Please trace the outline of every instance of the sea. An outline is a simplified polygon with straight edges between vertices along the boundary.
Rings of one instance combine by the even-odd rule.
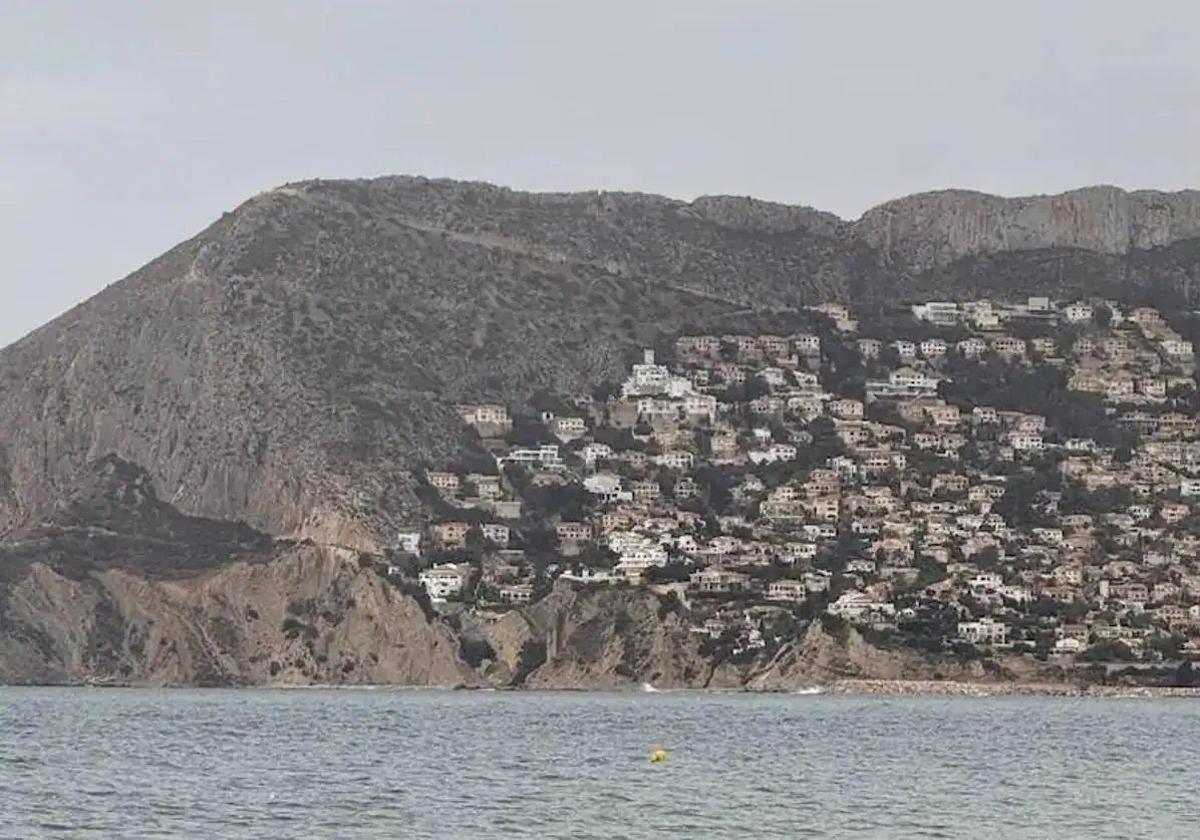
[[[247,690],[0,688],[0,838],[662,838],[1194,838],[1200,835],[1200,704],[1184,699],[1023,698],[718,694],[688,692],[556,693],[371,689]],[[655,750],[665,751],[665,761],[651,762]]]

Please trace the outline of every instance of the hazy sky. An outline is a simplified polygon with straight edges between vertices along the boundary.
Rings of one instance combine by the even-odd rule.
[[[852,218],[886,198],[953,185],[1009,194],[1055,191],[1096,182],[1171,189],[1200,184],[1200,2],[904,0],[753,0],[389,2],[143,2],[0,0],[0,294],[0,344],[7,343],[180,241],[252,194],[291,179],[406,173],[480,179],[528,189],[633,189],[687,198],[718,191],[814,205]]]

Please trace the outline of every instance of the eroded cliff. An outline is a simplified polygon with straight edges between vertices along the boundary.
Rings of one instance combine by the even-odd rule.
[[[273,558],[261,562],[237,561],[218,570],[178,579],[157,579],[116,568],[75,576],[35,562],[21,578],[10,582],[0,604],[0,682],[71,683],[89,682],[164,685],[373,684],[453,685],[473,682],[476,678],[458,656],[458,642],[449,628],[428,618],[416,601],[346,555],[313,546],[294,546],[279,550]]]
[[[908,196],[871,209],[853,226],[854,234],[879,252],[884,261],[914,272],[926,270],[979,254],[1066,248],[1116,255],[1166,246],[1200,235],[1200,191],[1188,190],[1171,193],[1152,191],[1127,191],[1111,186],[1095,186],[1055,195],[1008,198],[961,190],[939,191]]]
[[[176,685],[354,685],[485,686],[543,689],[633,689],[648,684],[658,688],[794,691],[850,678],[995,680],[1018,675],[954,660],[874,647],[853,630],[832,633],[815,621],[793,642],[734,662],[706,650],[679,606],[645,589],[558,586],[543,599],[487,625],[483,633],[494,653],[473,667],[463,659],[464,634],[442,619],[426,613],[418,602],[354,554],[310,546],[284,546],[270,557],[236,561],[219,569],[169,579],[114,568],[75,574],[36,562],[4,586],[0,600],[0,683]]]

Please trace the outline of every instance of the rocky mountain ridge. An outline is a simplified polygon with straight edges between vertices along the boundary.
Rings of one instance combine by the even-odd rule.
[[[1119,256],[1133,251],[1159,248],[1200,236],[1200,190],[1186,190],[1170,193],[1146,190],[1129,192],[1113,186],[1095,186],[1055,195],[1008,198],[962,190],[950,190],[918,194],[888,202],[866,212],[852,227],[852,235],[878,250],[885,261],[912,270],[928,270],[968,256],[1056,248],[1076,249]]]

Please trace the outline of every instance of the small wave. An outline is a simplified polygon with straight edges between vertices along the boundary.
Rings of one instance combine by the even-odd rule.
[[[812,686],[814,687],[809,687],[798,689],[790,693],[796,695],[819,695],[825,693],[825,688],[818,686]]]
[[[655,688],[651,683],[647,682],[643,682],[641,686],[641,691],[648,693],[660,693],[659,689]]]
[[[310,684],[298,683],[273,683],[258,687],[265,690],[278,691],[351,692],[410,692],[414,693],[433,692],[443,692],[455,690],[458,686],[448,685],[411,685],[382,683],[378,684],[365,683],[361,684],[315,683]]]

